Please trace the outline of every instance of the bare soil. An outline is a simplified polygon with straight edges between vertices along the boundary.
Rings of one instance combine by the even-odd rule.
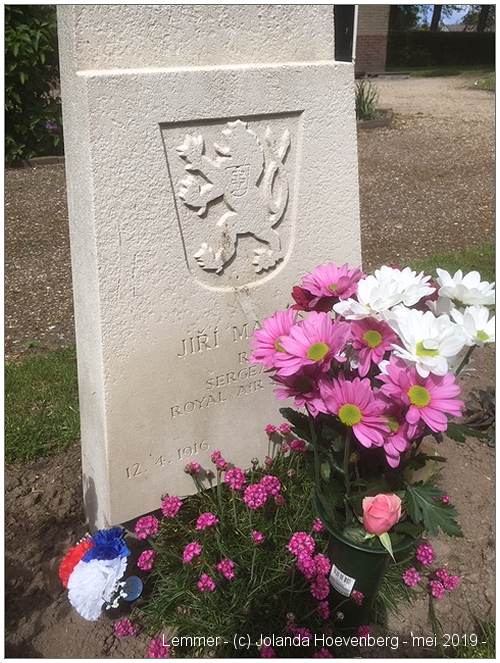
[[[382,106],[393,108],[397,115],[395,127],[362,132],[359,137],[361,201],[364,264],[368,268],[382,262],[396,262],[473,244],[493,237],[493,142],[494,108],[493,94],[466,88],[463,78],[382,81],[380,85]],[[6,467],[6,653],[8,657],[75,658],[144,658],[146,649],[146,637],[119,641],[113,636],[108,615],[97,623],[87,623],[71,610],[57,577],[57,564],[64,550],[86,532],[82,507],[79,447],[75,446],[62,454],[25,465]],[[27,347],[27,342],[37,340],[45,348],[60,347],[73,342],[71,284],[63,167],[45,166],[27,170],[6,171],[6,353],[10,360],[35,349]],[[440,450],[448,459],[440,479],[459,510],[464,539],[454,540],[439,536],[435,543],[441,563],[463,576],[462,586],[438,607],[445,631],[456,633],[471,632],[475,618],[492,618],[494,609],[494,450],[471,438],[464,446],[446,439]],[[425,602],[419,601],[410,608],[403,606],[401,615],[390,619],[389,633],[429,632]],[[494,353],[490,347],[473,360],[474,374],[466,379],[465,388],[490,385],[494,379]]]

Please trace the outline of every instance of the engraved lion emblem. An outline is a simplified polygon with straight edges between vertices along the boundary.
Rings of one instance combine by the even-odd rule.
[[[270,128],[266,129],[262,143],[245,121],[228,122],[222,132],[223,142],[213,144],[214,158],[207,155],[203,136],[198,133],[187,134],[182,144],[176,148],[178,154],[186,162],[185,169],[189,174],[180,182],[177,194],[184,204],[195,211],[200,217],[211,216],[210,210],[220,211],[221,203],[225,206],[222,215],[216,221],[216,240],[212,243],[202,242],[194,257],[202,269],[220,274],[236,253],[238,235],[251,235],[266,247],[259,246],[252,261],[257,273],[271,269],[283,258],[280,235],[275,228],[282,218],[288,202],[289,190],[288,176],[283,164],[290,146],[290,132],[285,130],[277,142]]]

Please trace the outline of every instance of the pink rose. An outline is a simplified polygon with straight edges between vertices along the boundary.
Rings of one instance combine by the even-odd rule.
[[[380,535],[388,531],[398,522],[401,517],[401,500],[396,494],[379,494],[373,497],[365,497],[362,502],[363,514],[363,524],[367,532],[376,535]]]

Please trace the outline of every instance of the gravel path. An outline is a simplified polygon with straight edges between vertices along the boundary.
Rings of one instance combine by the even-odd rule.
[[[378,82],[381,106],[394,108],[396,118],[392,128],[359,131],[361,211],[364,267],[369,269],[383,262],[401,262],[439,252],[457,249],[494,238],[494,95],[488,92],[466,88],[472,80],[459,77],[444,78],[382,80]],[[10,359],[22,354],[36,341],[44,348],[60,347],[73,342],[74,336],[64,172],[63,166],[45,166],[32,169],[6,170],[6,352]]]

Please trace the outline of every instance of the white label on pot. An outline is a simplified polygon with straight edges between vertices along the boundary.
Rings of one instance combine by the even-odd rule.
[[[334,589],[344,596],[349,597],[351,593],[355,583],[355,579],[345,574],[333,564],[330,574],[330,582]]]

